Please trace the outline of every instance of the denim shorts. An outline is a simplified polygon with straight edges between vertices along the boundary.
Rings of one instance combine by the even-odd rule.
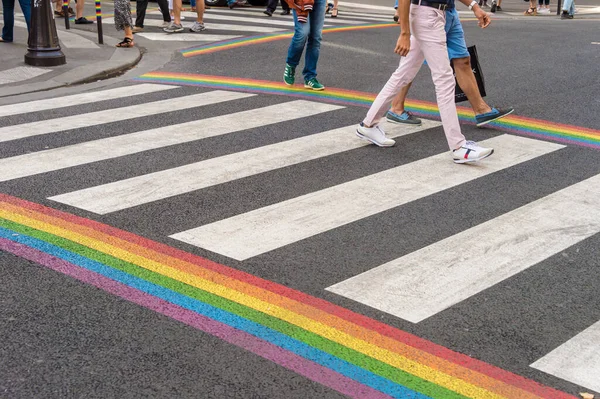
[[[469,55],[462,26],[460,22],[458,13],[455,8],[446,11],[446,21],[445,28],[447,40],[447,45],[449,60],[469,57]]]

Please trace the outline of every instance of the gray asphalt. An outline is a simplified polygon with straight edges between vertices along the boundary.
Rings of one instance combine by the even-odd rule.
[[[324,288],[524,205],[600,172],[600,158],[596,150],[573,146],[502,171],[259,256],[240,262],[167,238],[171,234],[447,151],[441,127],[398,139],[396,146],[384,151],[370,146],[102,216],[46,200],[51,196],[357,123],[365,114],[366,109],[350,107],[310,118],[198,141],[2,183],[0,191],[106,223],[314,295],[552,387],[577,395],[582,388],[532,369],[528,365],[600,319],[599,234],[420,323],[413,324],[326,292]],[[340,394],[206,334],[21,259],[1,253],[0,264],[0,397],[129,397],[266,398],[338,398]],[[519,115],[598,129],[600,125],[597,69],[600,47],[589,43],[600,40],[596,21],[507,20],[494,20],[494,26],[482,32],[472,21],[464,24],[469,44],[477,44],[491,104],[514,106]],[[327,34],[319,67],[319,78],[328,86],[376,93],[399,61],[392,51],[396,38],[395,28]],[[290,101],[284,96],[261,95],[226,105],[214,105],[161,115],[2,143],[0,158],[106,137]],[[272,80],[281,74],[288,42],[282,41],[189,59],[177,56],[164,70]],[[0,119],[0,126],[123,106],[206,91],[185,86],[167,92]],[[408,97],[434,102],[432,81],[423,67]],[[502,133],[465,126],[466,137],[479,141]],[[327,43],[358,49],[352,52]],[[368,56],[365,49],[379,54]]]

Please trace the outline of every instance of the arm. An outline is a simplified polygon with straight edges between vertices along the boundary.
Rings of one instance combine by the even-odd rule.
[[[491,22],[491,20],[487,13],[482,10],[479,6],[480,5],[476,4],[472,6],[472,11],[474,12],[475,16],[478,20],[478,25],[483,29],[489,26]],[[471,0],[461,0],[459,1],[465,5],[465,6],[470,7],[472,2]]]
[[[395,52],[401,56],[406,56],[410,50],[410,26],[409,22],[410,6],[410,0],[400,0],[399,3],[398,9],[400,24],[401,31],[395,48]]]

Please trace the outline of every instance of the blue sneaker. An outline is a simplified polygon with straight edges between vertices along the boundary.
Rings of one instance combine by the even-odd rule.
[[[388,122],[395,123],[410,124],[415,125],[419,125],[422,123],[421,119],[417,118],[407,111],[403,111],[401,115],[389,110],[386,115],[386,119]]]
[[[476,123],[477,127],[481,127],[489,123],[497,120],[508,115],[513,113],[515,109],[511,108],[503,109],[492,108],[490,112],[482,114],[475,115]]]

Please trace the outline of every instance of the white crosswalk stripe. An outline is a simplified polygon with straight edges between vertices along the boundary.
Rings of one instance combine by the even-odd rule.
[[[531,366],[546,373],[582,386],[595,391],[600,392],[600,320],[593,325],[532,364]]]
[[[536,264],[595,234],[600,232],[600,195],[600,176],[596,176],[550,195],[477,226],[328,288],[328,290],[415,323],[419,322]],[[555,215],[560,215],[560,228],[556,226]]]
[[[92,141],[60,148],[0,159],[0,168],[3,172],[0,176],[0,181],[5,181],[108,159],[216,136],[309,116],[342,108],[332,105],[298,100],[292,102],[195,121]],[[222,101],[229,101],[251,96],[251,94],[237,93],[232,92],[228,98],[222,97]],[[205,99],[208,93],[203,93]],[[196,106],[202,105],[196,102]]]
[[[57,196],[50,199],[101,214],[104,214],[185,193],[283,167],[368,145],[352,137],[356,127],[352,126],[304,137],[208,160],[105,185]],[[399,127],[388,129],[390,137],[397,137],[438,126],[439,122],[428,122],[420,126],[408,129]]]
[[[116,178],[109,177],[101,183],[89,183],[85,176],[91,164],[154,150],[151,157],[165,157],[170,146],[231,134],[244,138],[248,131],[272,133],[281,124],[310,117],[315,122],[348,109],[344,106],[305,100],[280,101],[249,109],[166,126],[153,126],[153,120],[142,117],[159,113],[170,119],[169,112],[223,103],[235,111],[237,103],[258,95],[220,90],[189,94],[192,89],[154,84],[142,84],[0,107],[0,118],[28,113],[29,108],[41,111],[98,103],[106,110],[47,119],[40,113],[18,116],[32,122],[0,127],[0,146],[10,146],[12,152],[22,143],[14,140],[38,136],[41,141],[72,128],[87,128],[139,117],[140,131],[93,139],[56,148],[23,153],[0,159],[0,183],[62,170],[52,193],[43,195],[52,201],[102,215],[120,211],[141,218],[154,203],[159,209],[188,200],[182,196],[201,197],[217,184],[227,195],[238,182],[257,190],[277,191],[282,184],[293,186],[292,172],[337,156],[364,154],[373,149],[353,135],[356,127],[348,123],[281,140],[272,140],[258,146],[240,141],[235,149],[177,166],[153,166],[139,173],[134,165]],[[402,256],[395,255],[361,270],[325,284],[318,288],[416,324],[425,321],[463,302],[600,233],[600,174],[573,183],[458,233],[453,232]],[[215,212],[201,222],[189,220],[185,226],[161,233],[178,241],[252,265],[272,256],[292,253],[310,241],[318,241],[348,226],[362,231],[365,218],[381,216],[383,212],[399,212],[410,203],[431,202],[431,198],[471,184],[477,185],[506,170],[564,153],[565,145],[505,134],[481,142],[495,148],[496,154],[483,162],[467,166],[453,164],[447,151],[373,173],[369,172],[310,191],[299,187],[292,195],[258,206],[248,202],[240,212]],[[599,390],[596,377],[600,372],[600,321],[581,332],[573,331],[572,338],[532,363],[533,368],[593,390]],[[422,126],[384,125],[389,136],[411,141],[416,133],[439,128],[441,123],[425,120]],[[168,99],[121,107],[124,98],[162,92]],[[268,172],[287,172],[284,183],[281,176],[272,177],[268,185],[256,187]],[[175,217],[185,218],[177,207],[173,205]],[[58,180],[77,179],[70,187]],[[106,162],[93,165],[96,169],[109,166]],[[233,195],[235,203],[245,201]],[[385,158],[385,150],[376,152]]]
[[[477,167],[458,169],[452,162],[447,162],[448,154],[444,153],[307,195],[176,234],[171,237],[238,260],[244,260],[298,241],[404,204],[534,158],[562,148],[560,145],[511,136],[505,135],[485,141],[484,145],[499,148],[503,156],[493,158]]]
[[[40,135],[73,129],[93,126],[102,124],[158,114],[176,110],[188,109],[203,105],[211,104],[224,101],[228,101],[247,96],[243,94],[221,91],[216,91],[208,93],[204,93],[136,105],[60,118],[9,126],[0,129],[0,142],[10,141]]]
[[[155,84],[140,84],[110,89],[60,97],[58,101],[54,98],[31,101],[24,104],[21,103],[8,105],[0,106],[0,117],[15,115],[37,111],[41,111],[53,109],[65,108],[73,106],[135,96],[174,89],[179,86],[171,86]]]

